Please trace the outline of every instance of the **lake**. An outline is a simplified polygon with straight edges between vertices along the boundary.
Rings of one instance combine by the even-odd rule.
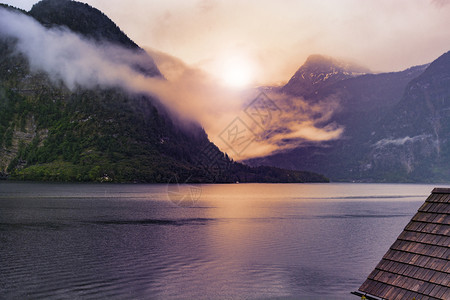
[[[218,185],[179,185],[85,184],[55,184],[0,182],[0,298],[13,299],[229,299],[359,299],[349,294],[360,286],[436,185],[390,184],[242,184]]]

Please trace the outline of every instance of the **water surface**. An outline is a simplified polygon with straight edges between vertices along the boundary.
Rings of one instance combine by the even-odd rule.
[[[357,184],[254,184],[177,186],[173,185],[53,184],[0,182],[0,299],[94,299],[99,298],[124,299],[359,299],[349,293],[357,289],[375,266],[432,190],[433,185]]]

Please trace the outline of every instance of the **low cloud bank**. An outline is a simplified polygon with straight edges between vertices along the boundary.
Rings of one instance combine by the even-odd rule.
[[[127,49],[108,43],[91,40],[72,32],[65,27],[47,28],[29,16],[2,8],[0,8],[0,36],[17,39],[17,50],[28,58],[31,70],[46,72],[55,83],[62,81],[69,89],[105,87],[120,87],[131,93],[143,93],[158,99],[178,119],[199,122],[205,129],[211,140],[237,160],[263,156],[276,152],[300,146],[306,142],[320,142],[337,139],[342,135],[343,128],[333,123],[326,124],[339,106],[338,99],[326,99],[315,104],[309,104],[299,98],[294,98],[274,93],[267,93],[266,104],[271,103],[272,107],[264,113],[270,112],[270,121],[262,126],[257,120],[267,107],[252,106],[261,93],[254,90],[243,91],[226,88],[221,82],[202,71],[185,65],[182,61],[171,56],[154,50],[140,51]],[[235,146],[228,140],[231,126],[236,118],[240,119],[246,130],[249,130],[251,141],[243,151],[236,151]],[[135,66],[143,66],[143,70],[151,70],[154,64],[153,57],[165,77],[150,77]]]

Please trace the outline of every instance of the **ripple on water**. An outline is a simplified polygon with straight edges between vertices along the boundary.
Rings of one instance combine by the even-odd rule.
[[[379,186],[379,194],[363,195],[364,189],[357,191],[358,186],[350,185],[355,194],[347,194],[348,185],[331,185],[332,189],[341,191],[337,197],[328,194],[320,196],[323,185],[274,185],[204,186],[201,194],[208,198],[197,207],[176,207],[162,197],[165,186],[133,186],[111,185],[108,197],[104,197],[104,186],[86,185],[65,186],[53,192],[50,185],[21,185],[22,189],[30,189],[22,200],[19,194],[11,201],[8,191],[2,190],[0,198],[0,294],[6,299],[96,299],[100,298],[123,299],[229,299],[236,298],[259,299],[264,298],[349,299],[349,292],[356,290],[398,235],[424,199],[415,200],[414,196],[426,194],[430,191],[417,191],[416,195],[407,193],[384,195],[390,186]],[[38,188],[43,197],[33,198],[33,188]],[[234,189],[238,189],[241,193],[237,202]],[[314,195],[305,195],[305,190],[315,190]],[[80,187],[87,189],[85,197]],[[70,197],[71,190],[78,196]],[[123,191],[114,196],[112,191]]]

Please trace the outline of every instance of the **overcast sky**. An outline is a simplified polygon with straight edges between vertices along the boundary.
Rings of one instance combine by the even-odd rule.
[[[236,57],[252,67],[254,84],[273,84],[287,81],[310,54],[317,53],[354,60],[376,71],[394,71],[429,62],[450,49],[450,0],[330,0],[318,1],[286,0],[282,1],[270,0],[153,0],[84,0],[89,4],[103,11],[131,38],[143,47],[149,47],[178,57],[190,65],[200,67],[214,74],[220,73],[223,62]],[[27,10],[37,1],[22,0],[0,1]]]

